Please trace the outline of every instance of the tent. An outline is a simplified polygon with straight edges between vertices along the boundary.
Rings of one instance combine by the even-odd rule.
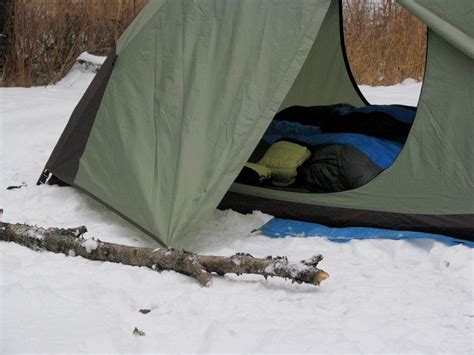
[[[367,105],[351,76],[341,39],[341,2],[332,0],[151,0],[124,33],[78,104],[48,161],[39,183],[51,177],[80,189],[162,243],[174,247],[190,247],[197,229],[217,206],[245,212],[257,209],[286,218],[313,221],[331,226],[368,226],[439,233],[474,240],[474,3],[470,0],[449,1],[437,0],[401,0],[397,1],[429,26],[427,64],[422,91],[414,123],[405,146],[393,165],[365,185],[353,190],[334,193],[300,193],[233,183],[236,177],[264,133],[276,112],[291,105],[323,105],[343,102],[358,106]]]

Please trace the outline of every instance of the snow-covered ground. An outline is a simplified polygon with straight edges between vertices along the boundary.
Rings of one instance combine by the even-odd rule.
[[[421,82],[417,82],[413,79],[406,79],[401,83],[396,85],[383,87],[374,87],[363,85],[359,86],[359,87],[363,94],[371,104],[401,104],[413,106],[417,106],[421,90],[422,84]]]
[[[251,234],[251,230],[265,223],[270,217],[259,212],[243,215],[230,211],[217,211],[196,239],[195,249],[200,253],[226,255],[242,251],[256,256],[285,255],[296,261],[321,252],[325,257],[321,267],[332,275],[319,287],[292,284],[287,281],[250,276],[239,277],[232,275],[216,277],[211,288],[202,288],[195,280],[173,272],[156,273],[147,269],[93,261],[44,252],[36,252],[11,243],[0,242],[0,354],[33,353],[126,352],[130,353],[183,352],[202,352],[423,353],[473,354],[474,350],[473,250],[461,245],[450,247],[431,241],[355,240],[345,244],[333,243],[317,237],[273,239]],[[16,88],[0,89],[1,147],[3,154],[0,159],[0,208],[4,209],[3,220],[48,226],[73,227],[86,224],[89,237],[96,236],[103,240],[138,246],[156,246],[155,242],[85,195],[69,187],[35,186],[36,181],[72,110],[93,77],[88,71],[76,67],[67,77],[55,86],[24,89]],[[398,103],[416,104],[421,83],[406,82],[392,87],[361,87],[371,102],[378,103],[385,96]],[[7,185],[28,185],[20,189],[6,190]],[[133,335],[135,327],[145,332],[145,336]],[[149,314],[141,314],[139,309],[151,309]]]

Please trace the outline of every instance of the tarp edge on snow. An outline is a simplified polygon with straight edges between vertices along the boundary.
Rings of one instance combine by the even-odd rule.
[[[449,245],[454,245],[461,244],[474,249],[474,242],[459,239],[437,234],[409,231],[404,231],[363,227],[355,227],[333,228],[314,223],[277,218],[274,218],[255,231],[272,238],[297,237],[323,237],[334,242],[347,242],[354,239],[360,240],[367,239],[413,240],[420,239],[431,239]]]

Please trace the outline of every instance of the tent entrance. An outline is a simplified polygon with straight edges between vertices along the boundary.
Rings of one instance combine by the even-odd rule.
[[[416,109],[397,105],[375,105],[358,108],[348,103],[322,106],[291,106],[281,111],[276,115],[236,180],[242,184],[281,189],[287,191],[313,193],[332,193],[356,189],[371,181],[394,162],[405,144],[415,116]]]
[[[236,182],[267,188],[292,192],[315,193],[329,193],[352,190],[368,183],[386,169],[391,166],[404,146],[416,114],[416,108],[399,105],[370,105],[361,92],[351,72],[344,41],[343,10],[342,1],[332,1],[317,37],[301,70],[276,115],[255,150],[237,178]],[[297,145],[301,146],[301,155],[309,151],[304,159],[284,149],[298,149]],[[282,182],[281,170],[285,163],[294,170],[285,172],[289,177]],[[292,144],[278,142],[285,141]]]

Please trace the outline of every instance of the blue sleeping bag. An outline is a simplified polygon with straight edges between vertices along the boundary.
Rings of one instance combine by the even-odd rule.
[[[362,113],[380,112],[385,113],[400,121],[407,123],[412,124],[414,120],[416,112],[415,110],[395,105],[369,105],[361,108],[353,109],[346,107],[339,108],[337,109],[340,115],[343,116],[349,113],[357,112]]]
[[[403,144],[385,139],[354,133],[322,133],[318,127],[310,126],[304,126],[298,123],[285,121],[273,121],[268,128],[263,137],[266,142],[270,144],[283,139],[289,139],[301,142],[311,146],[330,144],[342,144],[349,145],[356,148],[365,154],[374,164],[383,169],[388,168],[393,162],[401,151]]]

